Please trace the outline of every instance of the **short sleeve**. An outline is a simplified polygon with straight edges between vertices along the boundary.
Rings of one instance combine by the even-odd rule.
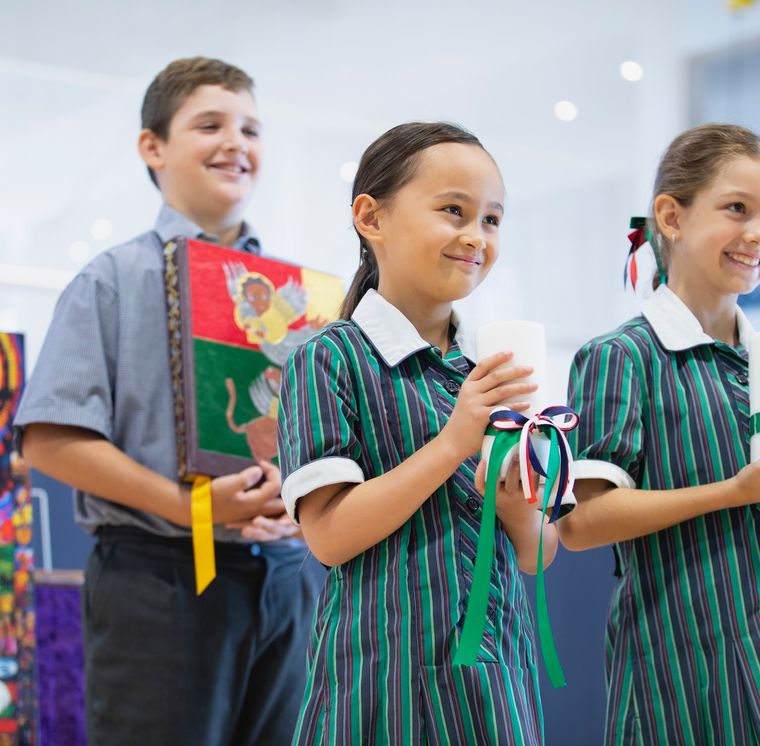
[[[604,479],[620,487],[634,488],[639,484],[643,467],[644,451],[640,388],[640,380],[631,357],[622,346],[610,340],[602,342],[590,342],[577,353],[571,367],[568,396],[569,405],[579,414],[579,426],[569,433],[569,440],[575,459],[575,479],[591,478]]]
[[[118,299],[115,289],[95,273],[81,273],[69,284],[59,298],[39,356],[23,395],[14,423],[18,430],[31,423],[47,423],[80,427],[92,430],[109,439],[113,437],[113,393],[118,335]]]
[[[349,367],[338,344],[322,335],[297,348],[286,363],[282,372],[278,424],[278,441],[279,461],[283,479],[282,494],[288,514],[295,520],[297,516],[297,500],[314,490],[331,484],[364,482],[365,476],[359,464],[361,448],[356,432],[358,419]]]

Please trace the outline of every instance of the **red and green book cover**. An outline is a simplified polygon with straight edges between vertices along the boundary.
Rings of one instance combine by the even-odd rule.
[[[176,239],[165,246],[165,272],[170,346],[180,478],[190,481],[197,475],[215,476],[236,472],[259,459],[276,459],[276,423],[281,368],[294,348],[336,317],[344,295],[341,278],[296,265],[190,239]]]

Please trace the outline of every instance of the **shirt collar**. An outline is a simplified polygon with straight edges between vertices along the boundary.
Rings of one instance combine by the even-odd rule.
[[[422,338],[412,323],[405,317],[403,313],[384,298],[375,290],[370,289],[363,297],[352,314],[351,318],[367,337],[380,355],[389,366],[394,367],[413,354],[424,349],[430,348],[431,344]],[[474,362],[470,341],[458,318],[456,312],[452,312],[452,323],[456,328],[455,339],[465,357]]]
[[[665,285],[660,285],[651,296],[643,302],[642,313],[652,326],[663,346],[670,351],[681,351],[705,344],[711,344],[716,341],[704,331],[699,321],[678,295]],[[754,332],[753,327],[741,309],[737,306],[736,312],[739,343],[748,349],[751,336]]]
[[[193,222],[183,214],[167,205],[163,204],[159,213],[154,228],[164,245],[170,240],[179,236],[190,237],[213,243],[219,243],[219,237],[204,233],[203,229]],[[261,254],[260,241],[254,233],[248,223],[243,222],[240,235],[231,247],[255,254]]]

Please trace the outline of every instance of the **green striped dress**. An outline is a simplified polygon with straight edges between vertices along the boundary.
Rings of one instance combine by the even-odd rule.
[[[297,744],[412,746],[419,744],[518,744],[526,746],[542,743],[542,725],[532,623],[512,544],[501,527],[496,528],[496,555],[491,581],[487,626],[477,664],[467,667],[452,667],[452,652],[460,637],[473,570],[482,499],[472,484],[477,459],[471,457],[392,535],[345,564],[331,569],[317,609],[308,665],[308,682],[295,740]],[[364,297],[350,321],[333,324],[295,352],[283,370],[279,439],[284,499],[292,515],[297,513],[297,499],[323,485],[369,480],[393,469],[439,433],[450,415],[460,387],[473,365],[460,351],[458,335],[444,356],[420,338],[410,321],[373,290]]]
[[[760,743],[760,509],[753,505],[713,512],[641,538],[616,544],[617,579],[608,623],[607,644],[608,697],[606,743],[671,746],[700,744],[742,746]],[[672,291],[663,285],[645,303],[643,314],[609,334],[590,341],[577,353],[571,369],[569,401],[580,415],[580,426],[570,437],[576,456],[576,478],[603,478],[619,486],[652,490],[662,490],[707,484],[733,477],[749,460],[747,341],[752,328],[737,308],[740,344],[735,349],[706,335],[695,317]]]

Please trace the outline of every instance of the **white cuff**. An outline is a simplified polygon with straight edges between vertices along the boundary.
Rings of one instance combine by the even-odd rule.
[[[636,489],[636,484],[632,477],[622,468],[612,463],[600,460],[579,460],[574,462],[574,477],[576,481],[584,479],[602,479],[610,482],[619,488],[625,488]]]
[[[332,484],[349,483],[361,483],[365,481],[365,477],[359,465],[350,459],[339,457],[327,457],[306,464],[288,476],[281,488],[281,493],[288,515],[297,523],[296,512],[297,500],[316,489]]]

